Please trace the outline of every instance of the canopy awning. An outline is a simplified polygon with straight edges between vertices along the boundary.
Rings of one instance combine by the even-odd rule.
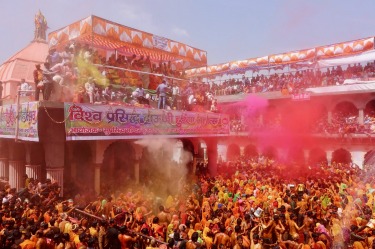
[[[302,50],[266,56],[262,57],[236,61],[187,70],[186,73],[188,77],[205,77],[215,75],[236,74],[248,71],[253,71],[277,69],[287,66],[297,69],[297,68],[312,67],[318,62],[323,61],[323,62],[334,61],[341,62],[339,58],[354,58],[358,55],[366,54],[366,51],[370,51],[370,53],[374,51],[374,36],[353,41],[345,42],[324,46]],[[361,62],[365,61],[366,57],[362,55]],[[368,61],[373,60],[368,54]]]
[[[357,55],[353,55],[349,57],[331,59],[327,59],[318,61],[319,68],[320,67],[330,67],[334,66],[345,65],[354,64],[371,61],[375,61],[375,50],[371,50]]]
[[[99,49],[110,51],[116,51],[119,53],[132,54],[148,56],[154,61],[172,62],[181,63],[181,60],[188,63],[183,63],[184,66],[189,68],[207,66],[207,52],[182,43],[149,33],[131,28],[96,16],[89,16],[89,17],[71,24],[65,27],[50,33],[48,36],[48,40],[50,48],[54,47],[58,48],[62,48],[72,41],[79,41]]]

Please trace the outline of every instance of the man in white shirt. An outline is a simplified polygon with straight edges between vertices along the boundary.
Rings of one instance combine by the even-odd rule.
[[[177,103],[181,101],[179,99],[180,97],[180,90],[179,85],[178,87],[176,83],[172,83],[172,109],[174,109],[175,111],[175,109],[179,110],[180,109],[180,105]]]
[[[149,105],[149,103],[148,99],[145,98],[145,91],[142,85],[142,83],[140,83],[136,89],[136,90],[133,91],[133,96],[138,99],[136,100],[141,104],[145,104]]]
[[[24,80],[26,79],[21,79],[20,88],[21,91],[33,90],[32,89],[32,87]],[[25,92],[21,92],[20,97],[21,96],[30,96],[31,94],[32,93]]]
[[[95,85],[94,80],[92,77],[89,77],[88,80],[89,81],[85,83],[85,88],[86,92],[89,97],[89,100],[92,105],[94,102]]]

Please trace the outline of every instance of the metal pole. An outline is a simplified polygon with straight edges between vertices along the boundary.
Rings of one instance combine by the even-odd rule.
[[[16,125],[15,138],[15,142],[19,141],[18,140],[19,128],[19,114],[20,98],[20,94],[21,90],[17,90],[17,101],[16,110],[17,108],[16,113]]]
[[[21,93],[34,92],[33,90],[17,90],[17,101],[16,110],[17,108],[16,117],[16,123],[15,138],[15,142],[19,141],[18,140],[19,132],[19,115],[20,99],[20,95]]]

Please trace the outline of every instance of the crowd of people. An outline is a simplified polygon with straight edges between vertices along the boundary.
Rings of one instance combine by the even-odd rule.
[[[127,56],[119,54],[116,58],[115,53],[107,59],[96,50],[88,46],[77,43],[67,45],[63,51],[51,49],[43,65],[37,64],[33,72],[35,86],[28,83],[21,82],[18,90],[22,90],[21,96],[31,96],[33,93],[24,91],[34,89],[35,100],[39,101],[41,93],[44,100],[87,103],[96,104],[115,104],[148,107],[176,110],[218,111],[216,107],[216,101],[211,93],[208,85],[194,82],[187,81],[184,76],[183,71],[173,69],[171,62],[152,62],[149,57],[138,55]],[[166,86],[161,93],[160,90],[162,85]],[[161,106],[158,100],[163,100]]]
[[[285,94],[298,93],[309,87],[340,85],[347,79],[359,78],[365,80],[375,77],[375,67],[373,61],[364,66],[360,64],[349,65],[344,71],[341,66],[329,68],[324,72],[312,69],[290,73],[274,74],[266,76],[261,74],[248,78],[244,76],[240,79],[229,79],[220,84],[215,82],[207,83],[192,82],[186,79],[184,71],[175,69],[171,62],[152,62],[149,57],[141,55],[126,56],[113,54],[107,59],[96,50],[87,45],[77,44],[67,44],[64,50],[51,49],[43,66],[37,64],[34,73],[34,87],[29,83],[23,87],[20,86],[20,90],[35,90],[35,100],[39,100],[41,92],[44,100],[81,102],[94,103],[104,103],[141,106],[159,108],[159,99],[165,99],[155,90],[164,82],[167,86],[165,109],[178,110],[219,111],[215,96],[222,95],[276,91],[280,91]],[[30,92],[23,95],[31,95]]]
[[[216,248],[281,248],[286,249],[309,248],[375,248],[375,196],[374,175],[371,171],[371,167],[359,168],[350,164],[336,163],[328,165],[324,162],[308,166],[278,163],[262,155],[250,158],[241,158],[226,165],[227,169],[215,176],[211,176],[205,171],[190,177],[186,182],[178,186],[178,194],[163,199],[150,192],[130,188],[120,193],[100,195],[93,199],[83,193],[65,201],[59,197],[60,191],[58,184],[48,181],[43,184],[29,178],[25,177],[25,188],[18,192],[7,184],[2,186],[0,216],[1,220],[0,239],[0,248],[120,248]]]
[[[307,88],[338,85],[342,85],[346,79],[359,79],[365,81],[371,79],[375,79],[375,62],[369,62],[365,65],[358,64],[348,65],[345,70],[340,66],[329,68],[323,71],[310,69],[295,72],[285,73],[276,73],[268,75],[259,74],[250,78],[246,77],[243,75],[241,79],[228,79],[221,83],[213,82],[211,88],[215,95],[229,95],[245,93],[254,93],[263,92],[280,91],[284,94],[288,94],[299,93]]]
[[[331,122],[328,121],[328,117],[324,115],[315,122],[305,129],[305,130],[314,134],[335,134],[343,136],[354,134],[359,134],[370,135],[375,134],[375,117],[372,112],[364,115],[363,124],[358,121],[358,115],[346,115],[341,112],[336,112],[332,114]],[[270,121],[266,122],[260,122],[258,118],[248,119],[235,118],[231,118],[230,131],[235,133],[244,132],[255,133],[259,132],[272,131],[281,131],[283,128],[281,117],[277,116]]]
[[[332,134],[338,134],[342,136],[353,134],[365,134],[369,135],[375,133],[375,119],[372,115],[366,114],[364,117],[363,125],[358,122],[358,116],[354,115],[344,115],[340,113],[333,113],[331,122],[328,122],[328,117],[322,117],[313,127],[313,132],[317,133]]]

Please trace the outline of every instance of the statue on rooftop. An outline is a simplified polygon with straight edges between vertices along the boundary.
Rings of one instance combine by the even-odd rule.
[[[40,9],[36,15],[35,16],[35,20],[34,18],[35,25],[34,40],[42,40],[46,41],[46,31],[48,27],[47,24],[47,22],[44,16],[41,12]]]

